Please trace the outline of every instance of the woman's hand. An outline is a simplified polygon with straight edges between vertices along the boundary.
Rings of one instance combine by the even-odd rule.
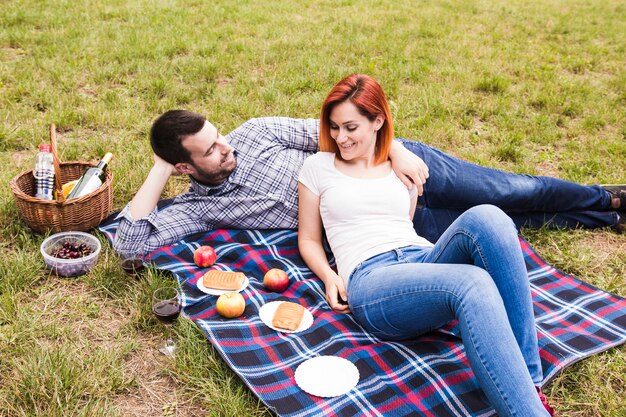
[[[408,150],[398,141],[393,141],[390,156],[392,168],[398,177],[405,185],[409,190],[413,188],[413,185],[417,186],[419,196],[423,194],[423,186],[428,178],[429,176],[429,169],[422,159]]]
[[[343,279],[336,274],[332,277],[324,280],[326,292],[326,299],[331,308],[335,311],[342,313],[349,313],[350,309],[347,300],[347,294]]]

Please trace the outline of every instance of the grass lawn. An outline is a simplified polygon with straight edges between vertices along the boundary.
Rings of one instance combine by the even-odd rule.
[[[174,327],[179,347],[175,361],[156,352],[164,337],[163,327],[151,316],[151,291],[170,277],[151,270],[140,281],[124,276],[105,240],[97,268],[79,279],[63,279],[45,272],[38,248],[45,236],[34,234],[21,221],[8,183],[12,177],[33,165],[37,145],[48,140],[48,124],[57,124],[61,160],[97,160],[107,151],[113,152],[114,209],[121,209],[137,190],[152,164],[147,136],[152,119],[170,108],[185,108],[203,113],[224,133],[250,118],[269,115],[316,117],[325,94],[336,81],[351,72],[365,72],[379,79],[391,100],[397,135],[424,141],[472,162],[519,172],[548,175],[584,183],[626,182],[626,7],[621,0],[485,1],[337,0],[305,1],[199,0],[3,0],[0,6],[0,111],[0,211],[0,416],[262,416],[271,414],[230,371],[192,323],[180,319]],[[558,268],[617,295],[626,296],[626,236],[607,230],[562,232],[541,230],[524,233],[540,254]],[[569,367],[547,387],[547,394],[563,416],[625,416],[626,408],[626,348],[619,347]],[[170,196],[187,189],[182,179],[170,183],[165,193]]]

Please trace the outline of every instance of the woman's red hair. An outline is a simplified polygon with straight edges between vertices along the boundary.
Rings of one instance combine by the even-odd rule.
[[[384,121],[377,134],[374,164],[378,164],[387,161],[394,135],[390,111],[384,91],[378,82],[370,76],[362,74],[352,74],[341,80],[331,89],[322,106],[320,120],[320,136],[319,141],[320,151],[333,152],[340,157],[339,149],[335,141],[330,134],[330,114],[335,106],[344,102],[349,101],[356,106],[360,114],[373,122],[379,114],[384,116]]]

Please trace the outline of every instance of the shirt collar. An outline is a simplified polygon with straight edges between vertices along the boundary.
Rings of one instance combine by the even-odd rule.
[[[217,186],[213,186],[202,184],[195,179],[191,176],[189,176],[190,182],[190,187],[193,191],[199,195],[208,196],[217,193],[228,181],[228,179],[223,183]]]

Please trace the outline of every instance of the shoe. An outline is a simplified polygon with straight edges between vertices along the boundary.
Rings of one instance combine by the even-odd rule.
[[[626,190],[626,184],[600,184],[600,187],[611,193],[616,193],[622,190]]]
[[[606,184],[600,186],[604,189],[611,195],[611,208],[617,211],[626,212],[626,184]]]
[[[618,222],[615,226],[615,228],[618,232],[622,233],[626,233],[626,214],[622,214],[618,213]]]
[[[554,409],[548,404],[547,399],[538,386],[535,386],[536,389],[542,404],[550,416],[556,417],[556,415]]]

